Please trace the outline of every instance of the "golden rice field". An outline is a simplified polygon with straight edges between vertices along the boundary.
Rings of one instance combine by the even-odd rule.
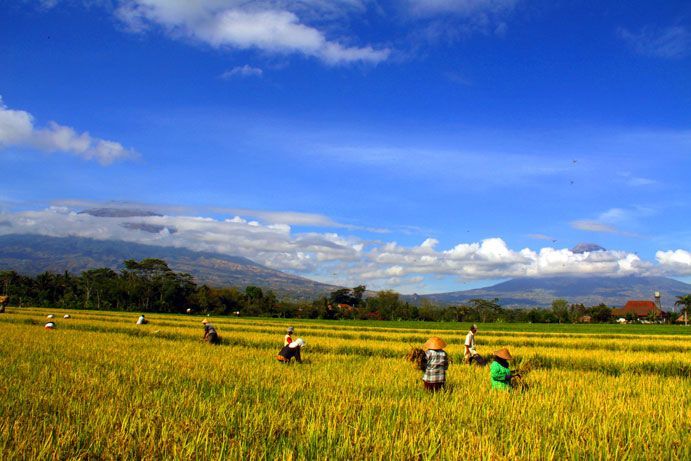
[[[513,328],[482,324],[476,338],[479,351],[484,354],[507,345],[515,357],[533,364],[526,391],[491,391],[487,368],[466,367],[461,360],[467,324],[414,324],[333,322],[300,320],[212,318],[224,343],[216,347],[202,343],[201,317],[150,314],[150,325],[135,326],[137,314],[127,313],[10,308],[0,318],[0,459],[400,459],[404,460],[509,459],[691,459],[691,329],[670,326],[668,330],[616,325],[593,328],[585,326],[557,333],[543,327],[524,325]],[[454,361],[448,372],[447,391],[432,395],[422,390],[421,375],[402,356],[434,334],[448,341],[447,351]],[[275,360],[287,324],[295,326],[297,335],[307,342],[301,365],[284,366]],[[47,313],[55,313],[57,329],[49,332],[43,329]],[[61,319],[67,311],[73,318]]]

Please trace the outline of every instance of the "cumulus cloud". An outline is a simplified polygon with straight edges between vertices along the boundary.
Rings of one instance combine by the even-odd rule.
[[[328,39],[323,31],[307,24],[300,18],[322,18],[334,15],[336,10],[349,11],[362,5],[358,2],[325,2],[313,1],[297,2],[281,1],[201,0],[192,2],[185,0],[126,0],[121,3],[117,10],[118,17],[133,31],[142,31],[153,26],[161,26],[171,37],[183,37],[205,43],[216,48],[243,49],[253,49],[275,54],[299,54],[317,58],[331,65],[358,62],[376,63],[386,60],[390,53],[389,48],[375,48],[369,45],[361,46],[351,46]]]
[[[680,59],[691,55],[691,32],[682,26],[674,26],[662,28],[649,26],[645,26],[637,32],[629,30],[625,28],[618,28],[617,33],[618,37],[625,42],[637,53],[644,56],[668,59]]]
[[[61,152],[70,153],[88,160],[94,159],[105,165],[109,164],[117,160],[136,157],[136,152],[123,146],[117,142],[92,137],[88,132],[78,133],[73,128],[50,121],[45,128],[37,128],[34,124],[34,117],[26,111],[9,109],[0,98],[0,149],[16,146],[33,148],[49,152]]]
[[[54,236],[77,236],[105,240],[114,239],[154,245],[180,247],[246,257],[271,268],[299,273],[321,281],[351,285],[364,283],[372,288],[423,291],[426,278],[452,277],[469,280],[566,275],[591,275],[612,276],[656,274],[691,275],[691,254],[687,250],[661,251],[656,254],[657,264],[642,260],[634,253],[609,250],[575,252],[571,250],[550,247],[513,249],[501,238],[489,238],[476,242],[462,242],[448,248],[440,248],[437,239],[427,238],[418,245],[404,246],[394,242],[365,241],[356,236],[331,232],[296,232],[289,224],[277,222],[262,222],[239,216],[232,216],[224,219],[201,216],[174,216],[166,215],[131,217],[100,217],[78,212],[68,207],[56,206],[45,209],[0,214],[0,234],[27,233]]]
[[[369,265],[363,276],[373,279],[383,279],[392,275],[401,276],[422,274],[453,275],[468,279],[478,279],[516,277],[530,277],[550,275],[574,275],[585,274],[620,275],[641,273],[651,267],[648,263],[641,261],[637,255],[625,252],[605,251],[575,253],[567,249],[542,248],[538,252],[527,248],[517,251],[509,248],[502,238],[488,238],[480,242],[460,243],[447,250],[437,251],[431,248],[427,240],[417,247],[402,247],[392,241],[370,251],[369,258],[374,264]]]
[[[674,275],[691,275],[691,252],[685,250],[679,249],[672,251],[660,251],[656,252],[656,259],[664,271]]]

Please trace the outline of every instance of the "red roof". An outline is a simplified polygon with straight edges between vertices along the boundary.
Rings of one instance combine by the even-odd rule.
[[[612,310],[612,316],[624,317],[630,313],[635,315],[638,317],[647,317],[652,311],[658,316],[661,312],[653,301],[645,300],[629,300],[623,308]]]

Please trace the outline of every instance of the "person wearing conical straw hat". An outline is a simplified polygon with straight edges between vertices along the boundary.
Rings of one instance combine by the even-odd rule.
[[[446,372],[449,364],[448,357],[444,349],[447,344],[440,338],[435,336],[430,338],[423,346],[423,350],[425,350],[426,366],[422,379],[424,384],[424,388],[429,391],[434,392],[441,390],[445,386],[446,376]]]
[[[513,360],[508,348],[503,348],[493,352],[493,361],[490,367],[490,377],[492,389],[499,389],[501,390],[510,389],[512,376],[509,367],[508,361]]]
[[[214,326],[205,318],[202,323],[204,330],[204,340],[210,344],[216,345],[220,343],[220,338]]]

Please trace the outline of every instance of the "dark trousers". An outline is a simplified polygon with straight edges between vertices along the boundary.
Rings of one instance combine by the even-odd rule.
[[[213,344],[215,345],[220,344],[220,339],[217,334],[218,333],[208,333],[205,338],[208,343]]]
[[[436,392],[441,390],[444,388],[445,384],[444,382],[436,383],[429,383],[425,381],[423,381],[425,390],[432,392]]]
[[[288,346],[284,346],[281,350],[277,356],[277,359],[285,363],[290,363],[291,359],[294,357],[298,363],[302,363],[300,351],[300,347],[292,348]]]

